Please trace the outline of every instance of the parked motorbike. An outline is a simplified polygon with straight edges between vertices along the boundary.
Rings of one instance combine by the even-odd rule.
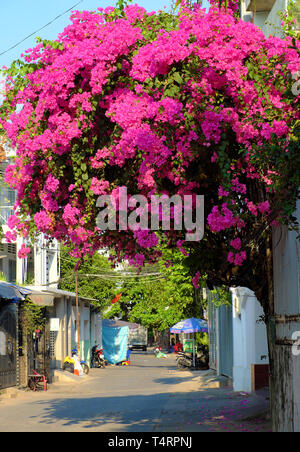
[[[99,348],[99,345],[96,345],[92,347],[92,367],[101,368],[105,368],[107,361],[104,359],[103,348]]]
[[[74,362],[75,364],[73,357],[78,355],[77,349],[74,349],[73,348],[71,358],[70,356],[66,356],[63,363],[63,370],[72,373],[74,373]],[[89,373],[89,367],[86,361],[82,360],[81,359],[80,364],[84,373],[87,374]]]
[[[80,364],[82,368],[84,373],[87,374],[89,373],[89,366],[85,360],[80,360]],[[73,349],[72,352],[72,356],[76,355],[77,357],[78,353],[77,349]]]
[[[195,364],[194,366],[193,360],[193,356],[194,355],[183,352],[179,352],[176,359],[177,363],[177,367],[181,370],[192,369],[200,369],[204,370],[209,368],[209,355],[207,350],[203,348],[199,350],[201,352],[200,356],[196,356],[195,359]]]

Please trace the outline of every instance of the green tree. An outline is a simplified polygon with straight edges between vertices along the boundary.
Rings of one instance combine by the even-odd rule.
[[[116,315],[121,316],[122,319],[139,323],[148,328],[152,328],[159,331],[163,331],[184,318],[202,315],[202,305],[195,296],[195,291],[192,281],[192,277],[184,263],[184,257],[178,250],[164,249],[162,252],[162,257],[155,267],[145,266],[146,271],[135,276],[135,278],[131,278],[123,281],[120,290],[122,296],[106,315],[106,317],[110,318]],[[147,276],[147,269],[149,273],[152,276]]]
[[[110,264],[107,257],[98,253],[97,253],[91,257],[89,257],[79,266],[78,273],[78,292],[80,296],[96,299],[98,305],[101,309],[110,304],[116,293],[117,288],[116,281],[112,280],[108,275],[112,274]],[[75,292],[75,278],[74,269],[78,260],[70,256],[68,247],[61,247],[61,275],[59,287],[61,289]]]

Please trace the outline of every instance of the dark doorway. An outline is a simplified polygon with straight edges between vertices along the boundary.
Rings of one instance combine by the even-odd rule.
[[[0,390],[9,387],[16,386],[16,362],[17,358],[16,351],[16,336],[17,332],[16,317],[16,304],[7,302],[0,299]]]

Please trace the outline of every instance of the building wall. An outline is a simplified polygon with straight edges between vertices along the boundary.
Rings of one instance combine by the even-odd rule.
[[[253,17],[253,1],[247,0],[242,0],[241,5],[241,17],[244,21],[249,22],[253,19],[253,23],[259,27],[267,37],[271,35],[281,35],[281,20],[277,12],[286,10],[287,4],[287,0],[276,0],[269,11],[268,7],[272,2],[269,0],[256,0],[257,13]]]
[[[102,316],[100,312],[99,313],[95,312],[91,312],[91,347],[95,346],[93,345],[98,345],[102,347]]]
[[[61,368],[64,360],[66,356],[71,355],[72,349],[77,348],[77,319],[75,301],[75,296],[71,297],[64,296],[55,300],[55,308],[53,316],[59,319],[59,331],[55,335],[55,359],[53,359],[52,368]],[[89,364],[91,357],[91,347],[96,344],[102,345],[102,318],[101,313],[92,312],[89,303],[79,299],[79,324],[80,346],[80,358]]]
[[[268,349],[266,329],[265,325],[261,318],[263,314],[263,310],[257,299],[252,291],[246,288],[239,287],[231,289],[233,301],[233,387],[235,391],[241,391],[250,392],[253,390],[252,373],[252,365],[268,364]]]
[[[37,286],[43,286],[48,284],[56,288],[59,277],[59,246],[58,242],[54,240],[52,244],[48,244],[43,235],[41,235],[27,259],[18,259],[18,253],[23,243],[27,245],[27,240],[19,237],[10,244],[6,243],[6,239],[2,239],[0,250],[0,271],[9,282],[14,282],[18,284],[32,284],[33,282]],[[2,225],[4,234],[10,230],[7,225],[8,218],[13,214],[13,207],[16,201],[16,191],[1,183],[0,188],[0,224]],[[7,160],[0,162],[0,176],[4,176],[6,167],[11,163],[14,151],[6,147]],[[14,253],[10,252],[14,247]]]
[[[274,229],[273,234],[274,280],[275,324],[275,338],[276,342],[275,353],[276,373],[280,376],[280,380],[274,389],[277,394],[277,406],[275,410],[276,414],[275,426],[276,430],[283,431],[300,432],[300,349],[296,342],[300,337],[300,243],[296,238],[296,233],[288,231],[286,227],[282,226]],[[300,202],[298,201],[296,215],[300,223]]]

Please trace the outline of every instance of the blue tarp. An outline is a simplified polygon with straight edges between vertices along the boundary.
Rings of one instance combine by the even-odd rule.
[[[128,347],[128,343],[129,327],[119,327],[117,328],[107,327],[103,325],[102,332],[102,339],[105,359],[107,359],[109,364],[116,364],[126,360]]]

